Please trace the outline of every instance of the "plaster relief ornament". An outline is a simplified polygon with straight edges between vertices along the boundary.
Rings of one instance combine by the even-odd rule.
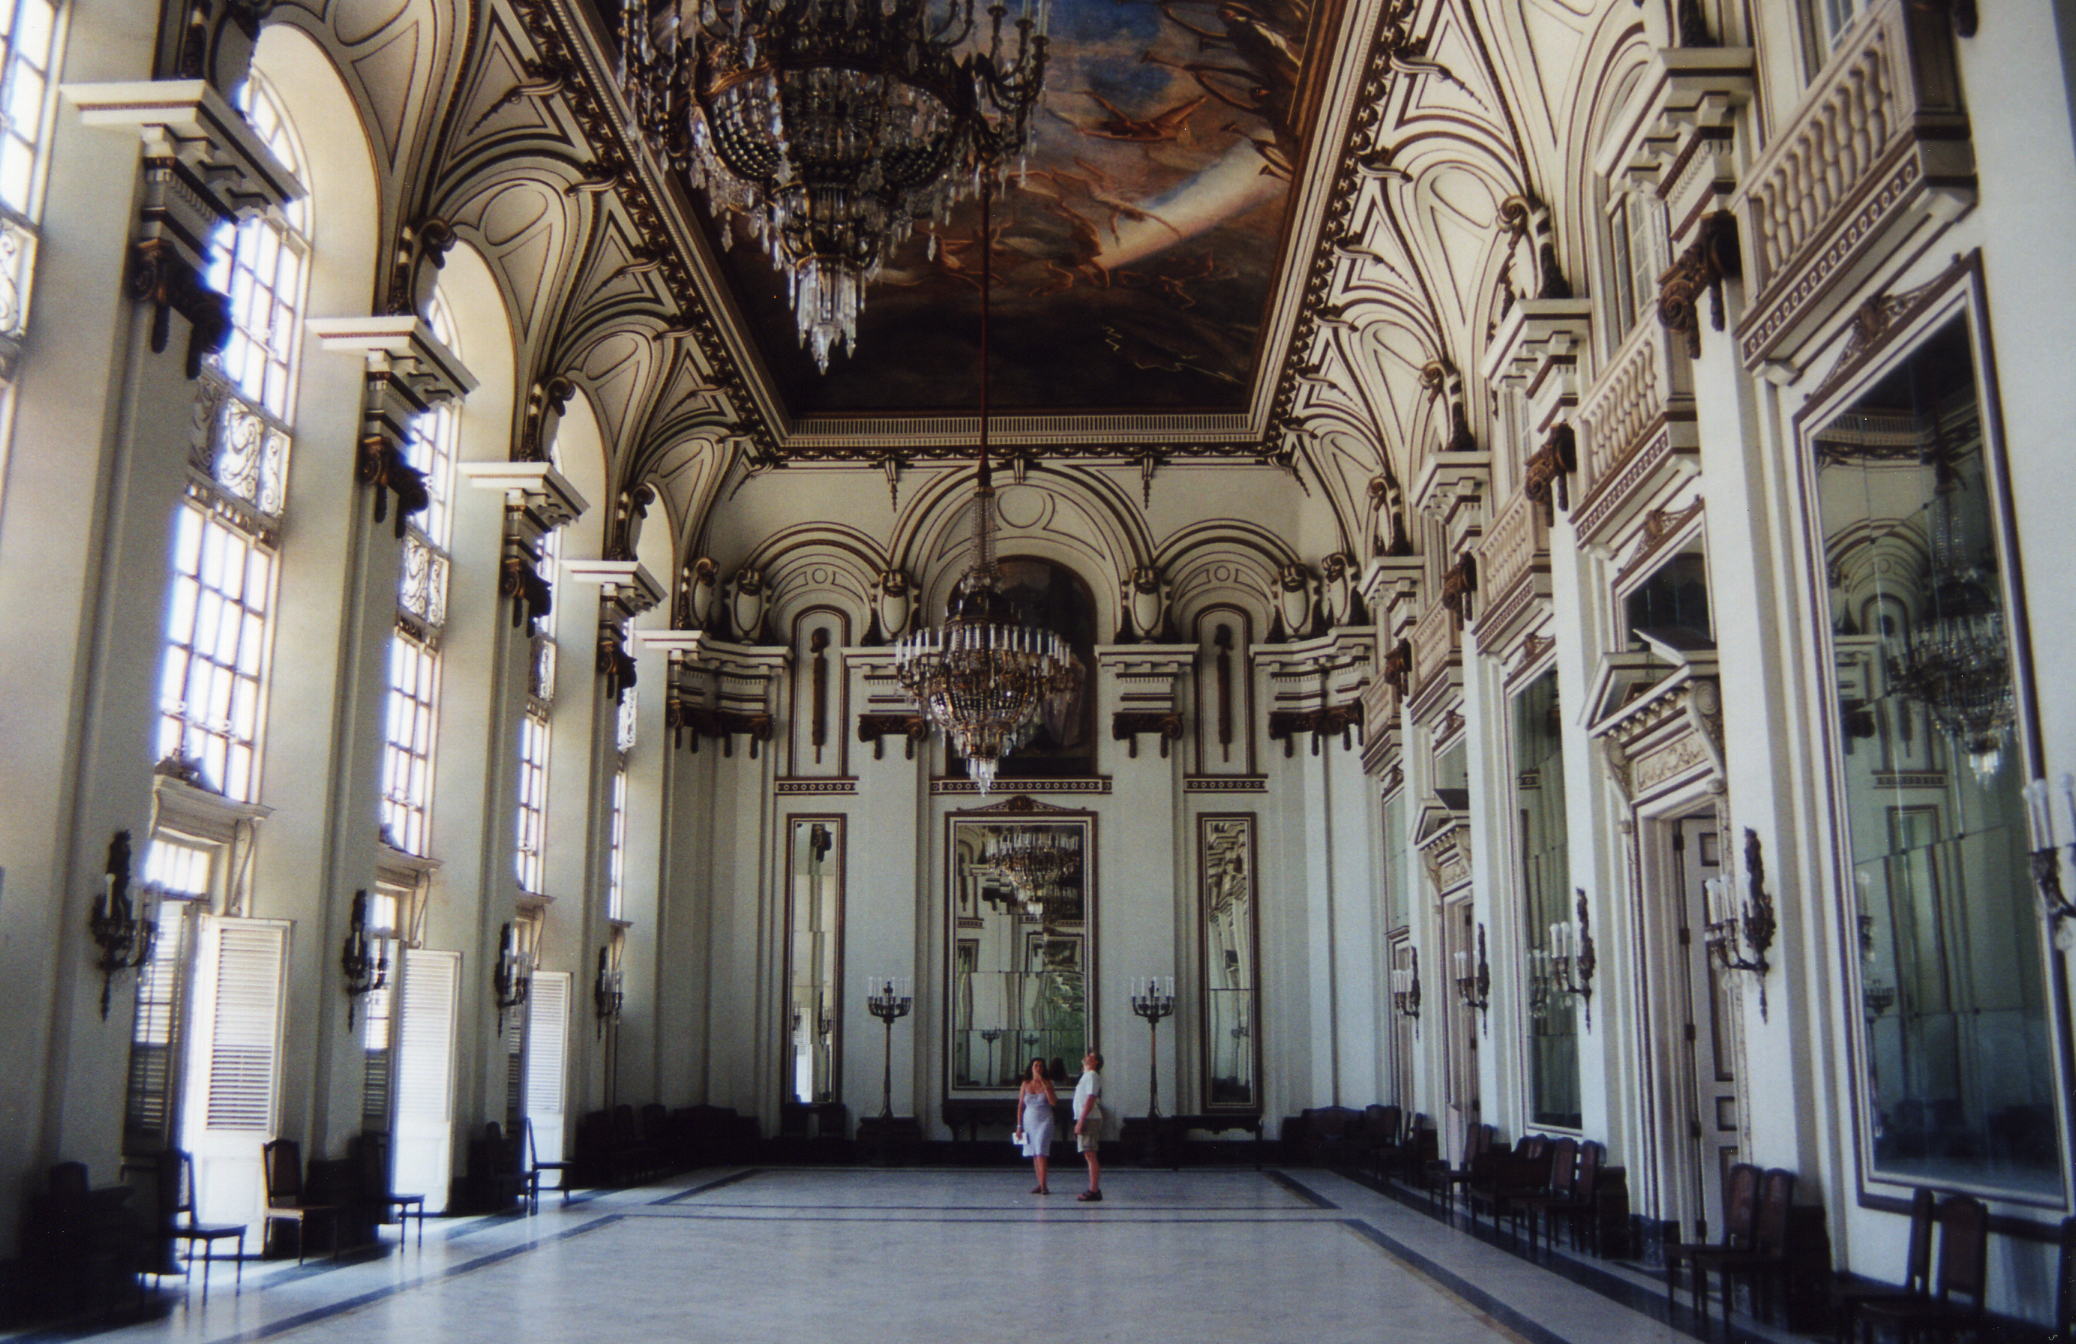
[[[874,594],[875,614],[879,623],[882,638],[892,642],[906,632],[913,613],[913,588],[908,576],[902,570],[890,569],[879,572]]]
[[[644,483],[619,493],[610,524],[611,536],[604,559],[630,561],[637,559],[636,548],[648,508],[655,500],[655,491],[650,484]]]
[[[1156,567],[1144,566],[1133,569],[1124,586],[1125,610],[1132,631],[1139,639],[1156,639],[1163,629],[1165,620],[1163,583],[1160,572]]]
[[[685,570],[684,585],[684,610],[691,629],[709,629],[718,604],[719,592],[718,566],[710,557],[701,557]]]
[[[1276,596],[1277,612],[1286,638],[1301,638],[1311,628],[1313,595],[1311,574],[1301,563],[1290,563],[1279,567]]]
[[[731,586],[730,616],[736,636],[745,643],[756,643],[761,633],[766,606],[766,596],[761,571],[747,568],[738,571]]]
[[[1368,497],[1373,513],[1373,554],[1384,556],[1402,556],[1411,554],[1412,548],[1405,524],[1403,492],[1397,481],[1389,473],[1372,478],[1368,487]]]
[[[1355,586],[1348,557],[1337,551],[1322,558],[1321,596],[1324,613],[1329,626],[1337,627],[1353,624],[1356,601]]]

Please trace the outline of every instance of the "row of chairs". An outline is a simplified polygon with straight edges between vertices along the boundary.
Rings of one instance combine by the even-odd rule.
[[[1475,1224],[1482,1215],[1507,1224],[1518,1237],[1525,1231],[1532,1250],[1545,1238],[1554,1246],[1561,1231],[1570,1247],[1601,1256],[1611,1251],[1605,1195],[1620,1170],[1606,1164],[1606,1148],[1601,1142],[1524,1134],[1511,1150],[1498,1147],[1496,1127],[1479,1124],[1468,1129],[1460,1163],[1453,1165],[1431,1158],[1419,1171],[1432,1200],[1440,1197],[1453,1209],[1460,1199]]]
[[[1896,1284],[1852,1280],[1833,1287],[1833,1307],[1839,1341],[1877,1339],[1885,1331],[1909,1342],[1950,1339],[1978,1331],[1983,1321],[1987,1284],[1988,1215],[1984,1203],[1968,1195],[1951,1193],[1943,1198],[1922,1187],[1913,1196],[1903,1282]],[[2063,1223],[2060,1312],[2065,1330],[2070,1323],[2070,1260],[2075,1218]],[[1932,1263],[1935,1226],[1939,1241],[1936,1277]]]
[[[1797,1179],[1795,1173],[1779,1168],[1763,1171],[1752,1163],[1733,1164],[1724,1177],[1722,1236],[1715,1242],[1671,1242],[1665,1248],[1668,1298],[1675,1297],[1681,1268],[1689,1270],[1692,1304],[1705,1320],[1709,1314],[1710,1278],[1720,1279],[1725,1319],[1729,1317],[1735,1287],[1739,1282],[1750,1285],[1756,1315],[1769,1319],[1774,1303],[1784,1297],[1789,1264],[1788,1233]]]

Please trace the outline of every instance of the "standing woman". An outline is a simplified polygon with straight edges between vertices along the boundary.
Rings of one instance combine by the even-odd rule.
[[[1016,1137],[1022,1142],[1022,1154],[1034,1161],[1036,1183],[1030,1193],[1049,1195],[1048,1180],[1049,1155],[1055,1122],[1056,1093],[1049,1079],[1046,1063],[1041,1057],[1029,1060],[1025,1078],[1019,1090],[1019,1107]]]

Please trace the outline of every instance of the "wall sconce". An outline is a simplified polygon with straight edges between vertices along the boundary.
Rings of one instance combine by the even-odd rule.
[[[1588,904],[1582,889],[1576,889],[1576,921],[1552,923],[1548,928],[1549,946],[1546,955],[1548,981],[1552,989],[1581,998],[1584,1002],[1584,1024],[1590,1031],[1592,984],[1597,967],[1597,953],[1591,930]]]
[[[102,1020],[108,1019],[113,978],[120,972],[140,967],[151,957],[155,943],[156,922],[133,906],[129,893],[132,864],[130,832],[126,829],[116,831],[111,839],[102,889],[90,902],[89,932],[99,952],[96,964],[104,977],[99,1006]],[[151,889],[148,884],[139,896],[148,906]]]
[[[369,892],[361,888],[354,895],[348,929],[342,946],[340,961],[349,1008],[348,1021],[350,1031],[355,1024],[357,1004],[362,997],[386,986],[389,972],[388,931],[383,929],[370,930],[368,923]]]
[[[1158,1069],[1157,1036],[1158,1023],[1175,1011],[1174,978],[1149,977],[1144,983],[1144,988],[1131,992],[1130,1004],[1134,1013],[1149,1022],[1149,1119],[1158,1119],[1157,1089]]]
[[[498,957],[493,969],[493,989],[502,1033],[505,1013],[526,1003],[530,992],[530,980],[534,962],[530,949],[522,947],[520,934],[512,922],[501,925]]]
[[[1409,947],[1409,966],[1392,970],[1392,995],[1394,1006],[1402,1015],[1417,1020],[1420,1014],[1422,992],[1419,974],[1417,947]]]
[[[1761,843],[1753,828],[1744,829],[1748,895],[1742,911],[1733,908],[1730,878],[1712,879],[1703,886],[1708,895],[1709,917],[1705,935],[1708,951],[1725,971],[1751,971],[1758,979],[1762,1021],[1768,1017],[1766,977],[1771,967],[1767,957],[1777,930],[1774,900],[1764,889],[1765,873]]]
[[[1460,998],[1466,1008],[1482,1014],[1488,1011],[1491,983],[1485,926],[1480,922],[1477,927],[1477,950],[1475,964],[1471,962],[1467,951],[1455,952],[1455,984]],[[1489,1017],[1485,1023],[1485,1029],[1489,1034]]]
[[[891,1034],[894,1022],[911,1012],[914,1001],[912,983],[908,978],[883,976],[869,979],[867,983],[867,1003],[869,1011],[882,1022],[885,1029],[885,1047],[883,1063],[883,1103],[881,1120],[891,1119]]]
[[[2061,875],[2062,846],[2057,844],[2049,799],[2049,785],[2045,778],[2037,778],[2025,788],[2029,822],[2031,871],[2055,945],[2068,951],[2063,921],[2076,918],[2076,906],[2066,897]],[[2076,775],[2064,773],[2059,782],[2070,815],[2072,831],[2070,842],[2065,846],[2072,862],[2076,864]]]
[[[612,961],[610,945],[601,945],[598,954],[593,990],[598,1037],[602,1039],[608,1026],[618,1026],[624,1007],[624,984],[622,972]]]

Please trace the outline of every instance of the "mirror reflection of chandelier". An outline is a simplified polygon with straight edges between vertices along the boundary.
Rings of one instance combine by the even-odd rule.
[[[994,548],[995,495],[989,458],[988,337],[992,236],[989,230],[990,188],[984,183],[981,198],[981,291],[978,470],[974,506],[974,559],[952,589],[942,628],[922,628],[896,641],[896,676],[930,721],[948,734],[982,793],[991,791],[1001,760],[1034,735],[1048,706],[1062,705],[1080,688],[1082,669],[1065,639],[1052,630],[1023,621],[1002,586]]]
[[[1966,752],[1975,777],[1986,784],[1997,772],[2016,709],[2004,620],[1992,573],[1970,559],[1955,503],[1963,482],[1943,458],[1934,464],[1939,478],[1933,509],[1929,561],[1923,579],[1923,601],[1900,654],[1888,657],[1888,677],[1900,693],[1924,705],[1939,729]]]
[[[1074,901],[1078,893],[1081,870],[1080,838],[1074,831],[1021,829],[992,833],[984,844],[979,864],[986,870],[1004,879],[1032,917],[1049,918]]]
[[[786,283],[801,340],[825,373],[833,344],[853,348],[865,287],[918,222],[944,223],[954,205],[972,196],[984,178],[1000,178],[1024,145],[1046,66],[1047,0],[1019,0],[1012,23],[999,3],[976,13],[974,0],[623,0],[621,79],[645,138],[703,193],[729,241],[731,215],[743,218]]]

